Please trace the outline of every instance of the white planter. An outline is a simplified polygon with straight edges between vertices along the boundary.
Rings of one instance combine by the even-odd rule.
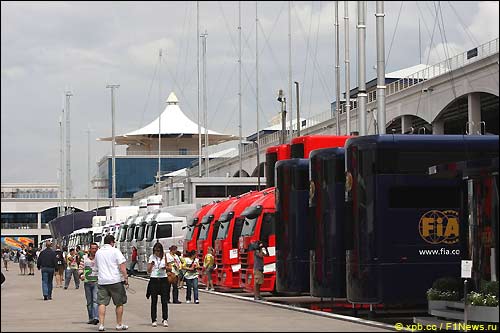
[[[439,310],[446,309],[447,303],[449,301],[441,300],[428,300],[428,313],[431,314],[431,310]]]
[[[468,321],[487,322],[494,322],[499,323],[499,307],[478,306],[468,305],[467,308],[467,317]]]

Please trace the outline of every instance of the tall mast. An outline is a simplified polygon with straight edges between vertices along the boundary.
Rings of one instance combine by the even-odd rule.
[[[293,116],[292,93],[292,69],[291,46],[291,40],[292,42],[291,33],[291,1],[288,1],[288,33],[289,59],[289,67],[288,90],[288,94],[289,116],[289,134],[290,132],[289,140],[291,141],[293,137],[293,119],[292,121]]]
[[[65,198],[65,185],[64,178],[65,180],[64,167],[64,116],[65,118],[64,106],[62,109],[61,115],[59,119],[60,135],[60,186],[59,191],[60,195],[59,212],[58,216],[62,216],[65,215],[65,210],[64,206]]]
[[[197,111],[198,133],[198,157],[199,155],[198,162],[198,176],[201,177],[202,173],[201,174],[202,160],[202,141],[201,134],[200,99],[200,53],[199,46],[200,42],[199,40],[200,36],[199,27],[199,1],[196,2],[197,6],[197,59]]]
[[[367,96],[366,91],[366,64],[365,60],[366,52],[365,54],[366,31],[365,19],[366,13],[366,1],[358,1],[358,22],[357,26],[358,40],[358,87],[357,104],[359,124],[359,135],[366,135],[366,100]]]
[[[65,113],[66,117],[66,130],[65,128],[66,136],[66,197],[67,203],[66,205],[67,209],[71,209],[71,198],[72,194],[71,187],[72,187],[71,180],[71,154],[70,131],[70,97],[74,95],[72,95],[71,91],[67,91],[65,94],[66,98],[66,109]]]
[[[87,183],[87,192],[88,206],[88,210],[90,210],[90,205],[91,201],[90,196],[91,173],[90,168],[91,170],[91,157],[90,146],[91,148],[90,141],[90,126],[88,126],[87,133],[87,144],[88,148],[87,167],[87,178],[88,176]]]
[[[339,10],[338,5],[338,1],[335,1],[335,45],[336,51],[335,70],[336,92],[336,135],[340,135],[340,110],[341,112],[340,103],[340,76],[339,53],[339,29],[338,14]]]
[[[385,103],[385,52],[384,29],[384,1],[376,1],[376,15],[377,53],[377,124],[379,134],[386,134],[385,124],[386,126]]]
[[[239,22],[238,26],[239,40],[239,54],[238,58],[239,70],[239,90],[238,94],[239,100],[239,177],[242,177],[242,103],[241,82],[242,82],[241,77],[242,72],[241,71],[242,64],[241,57],[242,50],[241,41],[241,32],[242,34],[241,25],[241,0],[238,3],[238,12]]]
[[[205,138],[205,174],[208,178],[209,174],[209,159],[208,144],[209,146],[208,137],[208,118],[207,97],[206,92],[207,88],[206,83],[206,54],[207,48],[206,41],[208,34],[205,30],[205,33],[201,35],[202,39],[203,47],[202,53],[203,59],[203,100],[204,116]]]
[[[256,26],[256,109],[257,131],[257,136],[256,140],[257,148],[256,152],[257,164],[258,188],[260,191],[260,145],[259,122],[259,82],[258,59],[258,23],[259,25],[258,16],[258,0],[255,4]]]
[[[157,195],[161,194],[160,193],[161,168],[161,125],[162,103],[162,97],[161,74],[162,54],[162,50],[160,47],[159,52],[159,65],[158,70],[159,92],[159,121],[158,142],[158,163],[157,184]]]
[[[119,88],[120,85],[116,84],[110,84],[105,87],[111,89],[111,100],[112,122],[112,207],[116,207],[116,175],[115,152],[115,144],[116,146],[115,139],[115,111],[114,92],[115,88]]]
[[[351,131],[351,127],[350,120],[351,122],[350,113],[350,67],[349,44],[349,24],[348,5],[348,1],[344,1],[344,11],[345,33],[345,80],[346,102],[345,106],[346,108],[346,135],[350,135]]]

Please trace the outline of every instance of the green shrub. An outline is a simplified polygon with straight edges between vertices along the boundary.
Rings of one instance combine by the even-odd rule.
[[[452,277],[445,277],[437,279],[434,282],[431,288],[440,291],[453,291],[458,293],[461,289],[461,285],[460,280],[457,279]]]
[[[499,293],[499,282],[497,281],[491,281],[481,280],[480,285],[480,290],[482,294],[488,295],[494,295],[498,297]]]

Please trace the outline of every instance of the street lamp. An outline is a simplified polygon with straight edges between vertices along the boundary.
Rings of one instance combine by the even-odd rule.
[[[283,91],[281,88],[278,93],[277,102],[278,100],[281,104],[281,114],[282,118],[281,121],[282,127],[281,144],[284,144],[286,140],[286,97],[284,97]]]

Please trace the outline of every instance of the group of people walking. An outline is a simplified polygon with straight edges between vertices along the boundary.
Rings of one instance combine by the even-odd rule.
[[[37,258],[37,253],[38,251],[34,248],[32,242],[27,247],[24,245],[19,249],[14,252],[7,249],[2,249],[2,257],[5,270],[8,271],[8,265],[9,261],[13,261],[15,263],[19,263],[20,273],[22,275],[34,275],[34,264]],[[26,272],[28,268],[28,273]]]
[[[116,330],[127,330],[128,326],[123,323],[123,305],[127,303],[128,275],[133,272],[133,266],[127,271],[126,260],[122,253],[115,246],[115,240],[113,235],[107,235],[104,239],[104,244],[100,249],[97,243],[91,243],[88,252],[84,253],[80,248],[70,250],[65,256],[59,245],[53,251],[51,241],[46,241],[46,249],[40,252],[37,261],[37,268],[41,271],[42,279],[42,291],[44,300],[52,300],[53,280],[55,274],[57,286],[62,286],[62,273],[66,267],[64,290],[68,287],[72,276],[77,290],[82,281],[84,285],[88,318],[88,324],[99,325],[99,331],[104,331],[106,308],[112,299],[116,309]],[[213,249],[209,248],[201,267],[195,250],[189,251],[184,258],[174,245],[170,246],[168,253],[164,251],[162,244],[158,242],[153,247],[153,253],[147,260],[147,271],[150,276],[145,297],[151,301],[151,322],[153,327],[158,327],[158,316],[157,312],[158,298],[161,298],[161,325],[168,328],[168,303],[178,304],[182,303],[179,299],[179,289],[183,287],[183,282],[187,285],[186,296],[186,303],[191,303],[192,297],[195,304],[199,304],[198,280],[200,267],[208,278],[207,289],[213,290],[212,273],[215,267]],[[260,299],[260,285],[263,279],[262,269],[263,265],[264,247],[260,241],[255,247],[255,298]],[[172,302],[169,301],[172,293]]]
[[[37,268],[41,271],[42,279],[42,292],[44,300],[52,300],[54,274],[56,278],[57,287],[62,287],[62,275],[65,270],[64,283],[64,289],[68,288],[72,276],[75,282],[75,289],[79,289],[80,281],[84,284],[87,311],[89,324],[99,325],[99,331],[105,331],[104,325],[106,309],[112,299],[116,309],[116,330],[127,330],[128,326],[123,323],[123,305],[127,303],[127,295],[125,287],[128,286],[128,273],[133,271],[133,266],[127,273],[126,260],[120,250],[114,247],[116,241],[111,234],[104,237],[104,244],[100,249],[97,243],[91,243],[88,253],[79,252],[80,248],[72,249],[65,255],[58,244],[53,251],[51,241],[46,241],[46,249],[41,252],[37,260]],[[168,303],[170,303],[170,294],[172,294],[172,304],[178,304],[182,303],[179,299],[179,291],[184,281],[187,285],[186,302],[191,304],[191,296],[194,295],[194,304],[199,304],[198,289],[198,270],[200,266],[195,251],[190,252],[184,259],[175,245],[171,246],[166,254],[161,243],[156,243],[153,248],[153,253],[148,259],[147,270],[150,277],[147,289],[146,297],[151,299],[151,320],[153,328],[158,326],[157,311],[158,298],[161,298],[161,324],[168,328]]]

